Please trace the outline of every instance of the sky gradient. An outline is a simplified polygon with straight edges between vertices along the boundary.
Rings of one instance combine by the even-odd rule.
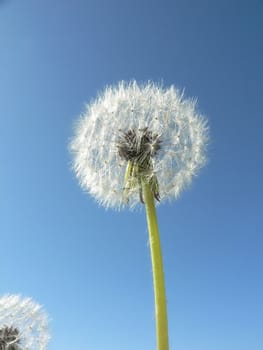
[[[263,220],[262,213],[263,173],[262,102],[263,80],[263,4],[262,0],[242,1],[177,0],[173,1],[121,0],[58,1],[44,0],[0,0],[0,245],[0,294],[15,293],[30,296],[44,306],[51,318],[52,340],[48,349],[74,350],[80,348],[95,350],[155,350],[155,325],[151,266],[146,223],[143,209],[137,212],[105,210],[80,189],[72,171],[68,143],[73,134],[73,124],[88,102],[108,84],[114,84],[121,80],[154,81],[184,89],[187,97],[197,97],[200,111],[207,116],[210,127],[209,163],[178,200],[158,207],[167,292],[170,344],[170,350],[263,350],[263,287],[262,270]]]

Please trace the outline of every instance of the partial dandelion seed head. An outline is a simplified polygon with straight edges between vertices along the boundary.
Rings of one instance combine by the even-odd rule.
[[[41,306],[33,301],[29,298],[23,298],[18,295],[6,295],[0,298],[0,350],[45,350],[50,337],[48,329],[48,318],[45,312]]]
[[[149,179],[154,178],[158,180],[158,196],[162,202],[177,197],[185,187],[191,183],[193,177],[206,162],[206,147],[208,140],[208,129],[206,119],[197,111],[196,100],[185,98],[183,94],[173,86],[166,88],[151,82],[140,85],[135,81],[127,83],[121,82],[115,86],[109,86],[94,101],[87,105],[86,109],[76,124],[75,133],[70,145],[70,149],[73,155],[73,167],[81,186],[104,206],[120,209],[126,206],[133,208],[139,203],[140,181],[135,181],[129,190],[128,201],[125,180],[128,162],[147,168],[147,175]]]

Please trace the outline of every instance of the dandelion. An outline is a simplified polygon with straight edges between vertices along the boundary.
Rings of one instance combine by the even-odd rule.
[[[47,326],[48,319],[46,314],[42,307],[29,298],[23,298],[18,295],[6,295],[0,298],[0,350],[45,350],[49,339],[49,334]]]
[[[102,205],[119,209],[128,206],[133,207],[141,202],[140,193],[141,184],[136,175],[136,168],[132,165],[138,165],[148,179],[158,179],[158,194],[162,202],[178,196],[184,187],[190,184],[193,177],[206,161],[207,128],[205,119],[196,111],[196,100],[185,99],[182,93],[172,86],[168,89],[164,89],[157,85],[150,83],[140,86],[136,82],[126,83],[122,82],[116,87],[108,87],[97,99],[87,106],[86,110],[77,123],[75,135],[71,143],[71,150],[74,155],[73,166],[82,187],[98,200]],[[128,162],[130,173],[126,174]],[[123,183],[125,172],[127,182]]]
[[[168,331],[164,282],[161,252],[155,204],[170,199],[178,197],[182,190],[191,183],[193,177],[206,162],[206,147],[208,139],[208,130],[206,120],[196,109],[196,100],[184,98],[184,94],[173,86],[167,89],[150,82],[141,86],[133,81],[129,83],[121,82],[115,87],[109,86],[94,101],[87,105],[86,110],[76,124],[75,135],[70,145],[70,149],[73,155],[73,168],[82,188],[93,196],[101,204],[107,208],[122,209],[126,207],[132,208],[145,203],[153,270],[153,277],[155,296],[156,325],[157,337],[157,350],[168,350]]]

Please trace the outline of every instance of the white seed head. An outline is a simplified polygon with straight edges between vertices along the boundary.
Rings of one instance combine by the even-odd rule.
[[[0,298],[0,350],[16,350],[45,350],[50,337],[47,325],[48,323],[48,318],[45,312],[40,305],[36,303],[29,298],[23,298],[18,295],[6,295]]]
[[[108,86],[96,100],[86,106],[86,110],[77,122],[74,136],[70,145],[70,149],[73,155],[73,168],[82,187],[97,199],[99,203],[105,206],[119,209],[128,205],[131,209],[140,202],[140,181],[135,181],[129,191],[129,197],[127,201],[127,188],[124,180],[128,161],[140,165],[147,163],[147,176],[158,180],[158,196],[161,201],[177,197],[185,186],[190,184],[193,177],[206,162],[206,147],[208,140],[208,129],[206,119],[196,110],[196,100],[184,98],[183,93],[173,86],[167,89],[150,82],[140,85],[134,81],[127,83],[121,82],[116,86]]]

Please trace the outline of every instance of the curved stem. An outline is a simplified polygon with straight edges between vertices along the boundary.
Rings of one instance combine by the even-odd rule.
[[[166,305],[165,287],[162,260],[161,246],[160,242],[157,218],[156,213],[153,194],[149,183],[143,180],[143,192],[146,210],[148,228],[151,254],[154,287],[155,303],[156,332],[157,340],[157,350],[169,350],[168,337],[168,327]]]

